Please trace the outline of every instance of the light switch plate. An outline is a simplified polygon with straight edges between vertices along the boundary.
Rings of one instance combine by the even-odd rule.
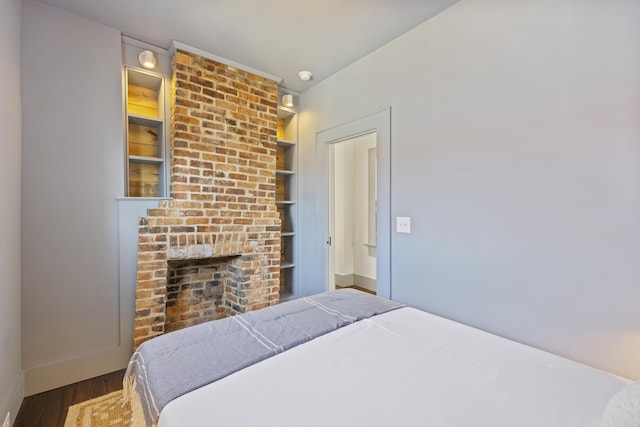
[[[411,231],[411,218],[409,217],[397,217],[396,220],[396,231],[399,233],[410,233]]]

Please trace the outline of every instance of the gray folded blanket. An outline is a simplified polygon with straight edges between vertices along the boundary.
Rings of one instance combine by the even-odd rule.
[[[355,290],[345,289],[320,294],[291,301],[263,309],[194,326],[157,337],[142,344],[133,354],[124,377],[124,397],[130,400],[133,414],[132,426],[155,426],[163,407],[173,399],[224,377],[232,373],[317,337],[359,320],[399,308],[404,305]]]

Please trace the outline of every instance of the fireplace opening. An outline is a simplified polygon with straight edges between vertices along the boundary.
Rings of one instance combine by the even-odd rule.
[[[168,261],[167,276],[166,310],[165,315],[165,332],[170,332],[200,323],[225,317],[224,296],[225,288],[230,277],[229,264],[238,256]]]

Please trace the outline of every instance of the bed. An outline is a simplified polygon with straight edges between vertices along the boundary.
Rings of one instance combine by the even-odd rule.
[[[409,307],[354,290],[339,290],[241,315],[235,320],[223,319],[161,336],[143,344],[134,355],[125,376],[125,390],[134,410],[134,425],[166,427],[234,426],[289,427],[341,426],[526,427],[561,427],[640,426],[640,419],[633,413],[639,386],[623,378]],[[232,333],[232,329],[254,341],[246,346]],[[153,396],[171,388],[170,398]],[[155,407],[155,414],[145,413],[145,406]],[[310,319],[301,307],[307,307],[314,313]],[[203,383],[174,386],[192,380]],[[148,385],[156,381],[156,392]]]

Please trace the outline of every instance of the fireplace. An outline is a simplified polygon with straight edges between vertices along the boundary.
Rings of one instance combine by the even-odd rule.
[[[165,318],[165,332],[169,332],[206,321],[224,316],[224,291],[229,280],[233,280],[232,272],[227,266],[233,261],[225,256],[221,258],[189,259],[176,261],[168,261],[167,284]]]
[[[139,220],[134,347],[155,336],[190,325],[277,304],[279,297],[280,251],[280,221],[275,202],[277,106],[277,83],[270,80],[179,49],[174,55],[172,63],[170,153],[170,200],[165,200]]]

